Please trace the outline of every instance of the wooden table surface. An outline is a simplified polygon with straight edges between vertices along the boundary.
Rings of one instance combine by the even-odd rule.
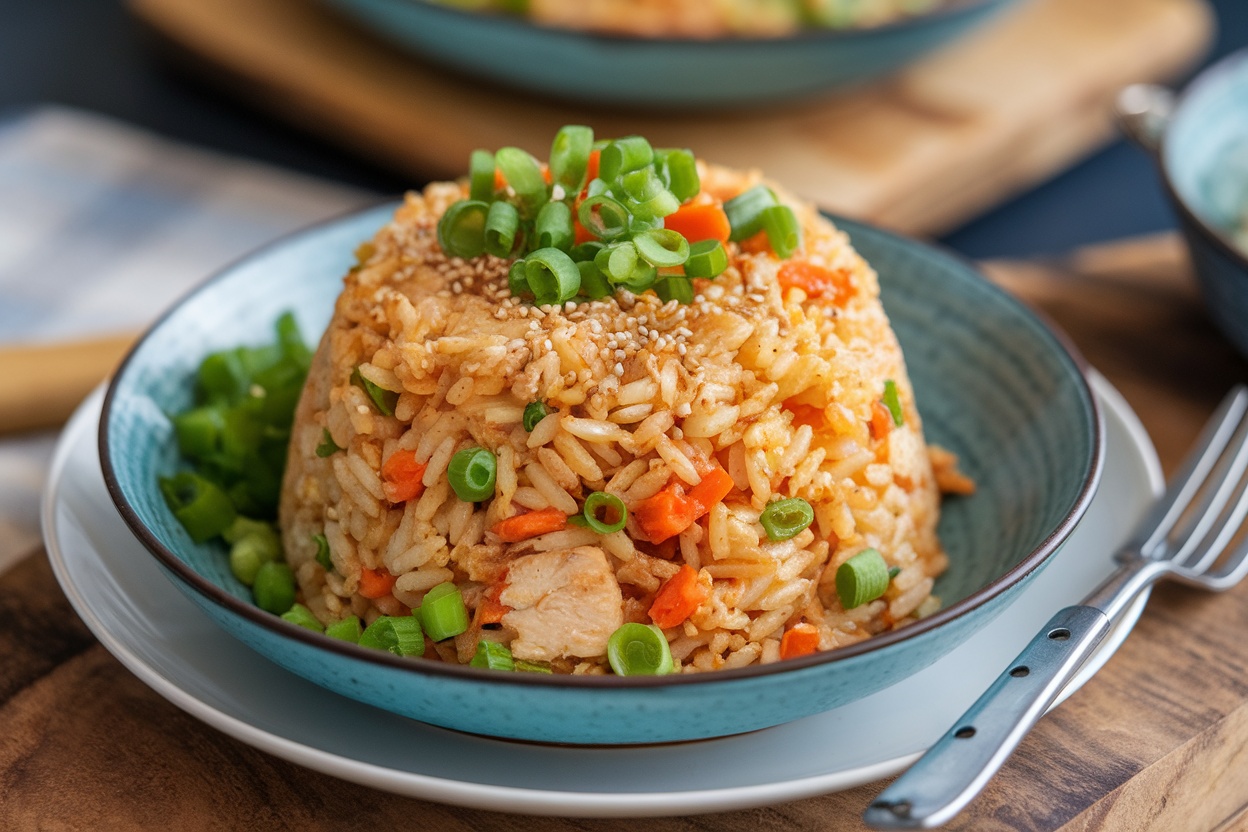
[[[343,782],[270,756],[200,723],[145,687],[95,641],[61,594],[43,552],[35,552],[0,578],[0,829],[168,830],[539,830],[545,832],[580,830],[861,830],[860,813],[882,784],[771,807],[696,817],[641,820],[576,820],[499,814],[418,801]],[[973,830],[1226,830],[1248,826],[1248,590],[1248,584],[1216,597],[1177,586],[1158,587],[1130,638],[1099,674],[1039,725],[980,798],[947,828]],[[1172,469],[1228,386],[1248,379],[1248,366],[1213,329],[1198,301],[1177,239],[1163,237],[1084,252],[1058,264],[989,264],[993,277],[1049,314],[1129,400],[1153,438],[1167,472]]]

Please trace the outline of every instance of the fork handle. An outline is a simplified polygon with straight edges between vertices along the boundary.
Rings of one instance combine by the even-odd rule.
[[[1009,666],[939,741],[882,793],[868,808],[863,817],[870,826],[882,829],[932,828],[948,822],[981,790],[1043,714],[1110,629],[1110,617],[1092,606],[1071,606],[1056,613]]]

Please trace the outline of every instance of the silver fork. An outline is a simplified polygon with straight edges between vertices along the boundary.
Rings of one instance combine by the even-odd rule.
[[[1248,389],[1239,385],[1227,395],[1158,503],[1150,510],[1115,557],[1121,565],[1079,605],[1065,608],[1054,615],[1002,674],[938,742],[871,803],[864,815],[865,822],[878,829],[930,828],[946,824],[979,793],[1087,659],[1121,613],[1141,591],[1162,578],[1176,579],[1193,586],[1216,591],[1228,589],[1248,574],[1248,539],[1222,558],[1248,512],[1248,485],[1244,483],[1248,460]]]

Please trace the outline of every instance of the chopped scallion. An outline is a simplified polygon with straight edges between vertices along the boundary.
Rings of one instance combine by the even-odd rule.
[[[475,200],[462,200],[450,205],[438,222],[437,235],[440,246],[447,254],[465,259],[471,259],[483,253],[485,249],[485,228],[489,207],[485,201]]]
[[[519,203],[518,208],[523,219],[532,219],[548,197],[548,189],[539,163],[527,151],[514,147],[505,147],[498,150],[495,155],[495,161],[498,168],[502,173],[510,190],[514,192]]]
[[[363,376],[357,367],[353,372],[351,379],[367,392],[376,407],[383,415],[392,416],[400,394],[395,391],[391,391],[381,387]]]
[[[673,149],[660,152],[661,168],[669,188],[679,201],[683,203],[699,193],[701,185],[694,155],[689,149]]]
[[[311,538],[317,547],[317,552],[315,556],[316,561],[327,571],[331,571],[333,566],[330,549],[326,536],[322,533],[317,533]]]
[[[789,540],[810,526],[814,519],[814,511],[808,501],[798,497],[793,497],[773,501],[766,506],[759,518],[769,540],[774,541]]]
[[[565,253],[556,248],[548,247],[533,252],[525,258],[525,274],[528,286],[538,304],[559,304],[570,299],[576,295],[580,287],[580,271],[575,262]]]
[[[419,617],[425,631],[433,641],[438,641],[458,635],[468,629],[469,618],[462,594],[455,584],[449,581],[437,585],[427,592],[419,609]]]
[[[554,248],[565,251],[571,247],[575,238],[571,208],[563,201],[551,201],[542,207],[535,222],[536,248]]]
[[[628,514],[626,506],[618,496],[606,492],[594,491],[586,497],[583,508],[583,515],[589,528],[601,535],[609,534],[619,531],[624,528]]]
[[[615,199],[605,194],[600,194],[589,197],[582,201],[578,209],[578,218],[582,226],[597,238],[609,241],[623,236],[629,232],[630,215],[627,209]]]
[[[689,255],[684,265],[685,275],[690,278],[715,278],[727,268],[728,262],[728,256],[726,250],[719,240],[713,239],[699,241],[690,245]]]
[[[655,229],[635,236],[632,241],[639,255],[653,266],[660,268],[680,266],[686,262],[690,254],[690,245],[684,236],[677,232],[667,229]]]
[[[761,213],[762,226],[766,233],[772,251],[783,260],[793,255],[800,247],[802,242],[800,226],[792,209],[785,205],[775,205],[764,209]]]
[[[607,278],[592,260],[588,260],[576,263],[581,279],[580,294],[592,300],[596,300],[608,297],[612,294],[613,288]]]
[[[358,616],[351,615],[326,627],[325,634],[329,637],[354,643],[358,643],[363,631],[362,624]]]
[[[284,621],[318,632],[324,632],[325,628],[307,606],[297,603],[280,616]]]
[[[664,303],[675,300],[684,305],[692,304],[694,297],[694,292],[691,280],[686,277],[675,275],[658,278],[654,285],[655,292]]]
[[[414,615],[406,616],[380,616],[361,633],[357,642],[362,647],[387,651],[399,656],[423,656],[425,648],[424,639],[420,622]]]
[[[294,576],[290,567],[282,562],[270,561],[262,564],[256,572],[252,590],[256,605],[269,612],[280,615],[288,611],[295,602],[296,592]]]
[[[858,553],[838,567],[835,578],[835,583],[838,596],[844,609],[852,609],[882,596],[888,588],[889,581],[888,568],[881,554],[875,548],[868,548]]]
[[[489,202],[494,198],[496,168],[494,156],[490,151],[478,149],[471,152],[469,168],[470,199],[474,201]]]
[[[495,257],[507,258],[513,250],[520,227],[520,218],[517,209],[508,202],[500,200],[491,203],[487,213],[484,230],[484,250]]]
[[[889,379],[884,382],[884,390],[882,398],[882,402],[888,410],[893,420],[895,426],[900,427],[904,424],[904,413],[900,402],[898,390],[894,380]]]
[[[195,542],[203,542],[222,533],[233,523],[236,515],[234,504],[224,491],[210,480],[191,472],[180,472],[172,477],[159,479],[159,487],[171,511]]]
[[[537,425],[541,421],[553,411],[543,402],[539,401],[535,401],[527,404],[523,411],[522,420],[522,424],[526,432],[531,432]]]
[[[590,127],[578,125],[566,125],[558,131],[552,143],[549,163],[553,181],[563,189],[565,195],[573,195],[579,193],[584,183],[593,142],[593,132]]]
[[[497,462],[495,456],[489,451],[480,447],[472,447],[457,452],[450,461],[447,473],[450,485],[460,499],[466,502],[478,502],[486,499],[493,495],[497,470]]]
[[[326,458],[337,452],[344,450],[335,443],[328,429],[324,428],[322,434],[322,439],[315,451],[318,458]]]
[[[654,151],[649,142],[643,137],[634,135],[614,140],[602,148],[599,159],[599,177],[608,182],[614,181],[622,175],[642,168],[651,164],[654,159]]]
[[[674,663],[666,637],[657,626],[631,622],[623,625],[609,637],[607,648],[608,660],[615,674],[622,676],[651,675],[664,675],[673,672]]]
[[[763,210],[778,204],[775,195],[766,185],[758,184],[724,203],[724,210],[728,217],[731,229],[730,240],[739,242],[752,236],[763,229]]]
[[[515,663],[509,648],[502,643],[484,640],[480,640],[473,657],[469,662],[470,666],[494,670],[515,671]]]

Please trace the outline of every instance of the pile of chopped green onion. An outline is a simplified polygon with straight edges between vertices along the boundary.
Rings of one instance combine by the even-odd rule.
[[[446,254],[468,260],[486,253],[513,260],[508,274],[511,294],[546,306],[577,299],[603,299],[624,288],[637,295],[651,289],[665,302],[673,299],[686,304],[693,301],[692,278],[714,279],[728,267],[728,255],[719,240],[688,241],[680,232],[664,227],[664,220],[700,192],[701,184],[694,155],[687,149],[655,149],[640,135],[595,143],[591,127],[571,125],[560,128],[551,146],[548,185],[539,160],[517,147],[503,147],[495,153],[479,149],[470,154],[469,197],[452,204],[440,219],[437,232],[440,246]],[[785,259],[801,245],[800,227],[791,208],[780,204],[771,190],[760,184],[724,204],[732,229],[731,240],[739,241],[765,230],[774,252]],[[597,177],[588,178],[590,157],[595,148],[600,152]],[[576,222],[589,233],[591,240],[576,243]],[[496,174],[500,174],[506,185],[496,188]]]

